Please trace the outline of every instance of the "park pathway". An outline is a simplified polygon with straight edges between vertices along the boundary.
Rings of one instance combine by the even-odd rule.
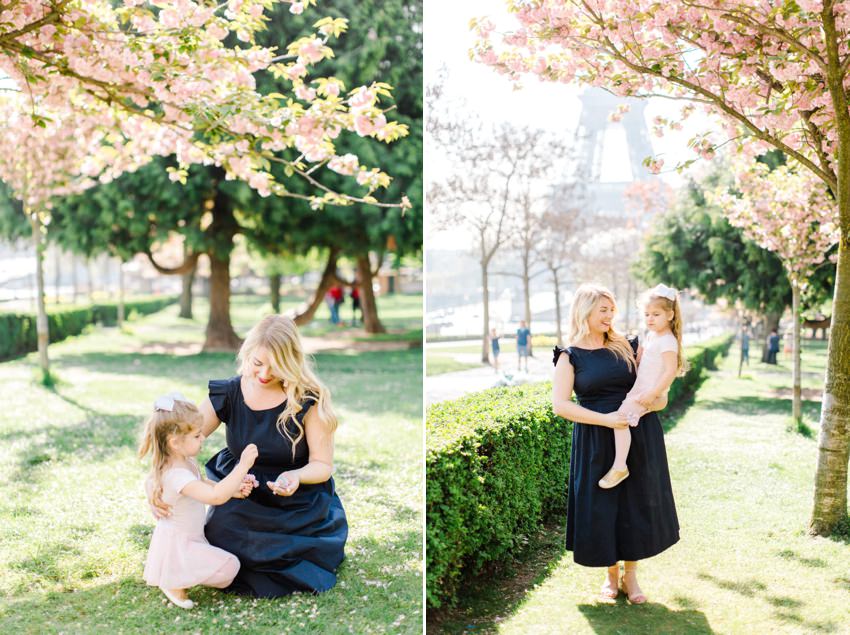
[[[663,417],[671,473],[681,527],[681,541],[662,554],[641,564],[641,583],[651,602],[641,606],[629,606],[622,596],[614,603],[603,603],[596,598],[603,571],[574,565],[571,553],[555,551],[555,560],[528,577],[526,571],[519,576],[529,580],[516,601],[503,603],[497,615],[475,616],[474,603],[454,621],[456,632],[549,633],[707,634],[800,633],[850,634],[850,538],[813,538],[806,534],[816,460],[816,434],[800,432],[790,426],[790,402],[785,396],[791,379],[788,365],[770,368],[757,363],[737,378],[737,355],[726,357],[698,391],[694,405],[677,418]],[[806,342],[804,361],[806,394],[817,394],[821,381],[826,349],[819,343]],[[804,417],[809,427],[816,428],[820,403],[804,401]]]
[[[483,365],[479,367],[466,370],[426,376],[425,381],[425,396],[427,405],[451,399],[456,399],[466,394],[483,390],[499,385],[506,385],[505,378],[516,383],[531,383],[550,380],[553,372],[551,347],[535,350],[535,356],[529,358],[528,373],[517,373],[517,356],[515,352],[506,352],[500,358],[503,373],[496,373],[492,367]],[[480,363],[480,353],[456,353],[451,356],[461,362]],[[435,345],[428,343],[429,349]]]

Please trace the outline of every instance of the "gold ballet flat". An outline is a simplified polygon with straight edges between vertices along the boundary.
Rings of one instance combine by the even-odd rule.
[[[604,489],[609,489],[618,485],[629,476],[629,472],[628,468],[621,470],[617,470],[612,467],[598,483],[599,486]]]

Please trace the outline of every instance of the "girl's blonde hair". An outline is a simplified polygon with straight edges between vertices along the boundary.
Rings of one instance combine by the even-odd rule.
[[[280,381],[286,397],[285,407],[276,421],[278,430],[291,441],[293,458],[298,444],[304,437],[304,426],[296,416],[302,409],[301,403],[306,399],[312,399],[319,418],[330,432],[334,432],[338,424],[337,418],[331,406],[329,389],[322,384],[313,371],[311,361],[305,356],[296,325],[291,318],[280,315],[268,315],[249,331],[240,349],[237,357],[239,364],[238,373],[244,376],[251,355],[256,349],[262,347],[267,351],[273,375]],[[290,420],[298,432],[294,438],[286,424]]]
[[[574,345],[590,334],[588,319],[590,315],[602,299],[608,299],[613,305],[616,312],[616,301],[612,293],[606,287],[596,284],[589,283],[580,285],[574,294],[570,312],[568,341]],[[624,335],[618,333],[612,325],[604,335],[604,346],[609,349],[619,358],[626,362],[630,369],[634,371],[636,367],[634,353],[631,345]]]
[[[673,313],[673,317],[670,321],[670,325],[671,331],[676,338],[678,344],[677,355],[677,376],[683,376],[687,372],[689,365],[685,357],[682,342],[683,325],[681,309],[678,299],[678,293],[676,293],[673,300],[655,293],[651,290],[645,293],[643,301],[641,304],[645,307],[654,304],[659,306],[665,311]]]
[[[145,425],[138,452],[138,457],[143,458],[148,452],[152,452],[152,464],[150,476],[153,488],[152,499],[157,504],[161,504],[163,491],[162,480],[163,473],[170,457],[168,442],[171,437],[194,433],[202,428],[203,418],[197,407],[193,404],[188,402],[175,400],[171,411],[158,409],[150,416]]]

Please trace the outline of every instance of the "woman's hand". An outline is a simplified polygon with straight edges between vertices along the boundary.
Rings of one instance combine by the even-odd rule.
[[[156,502],[149,498],[148,501],[151,513],[157,521],[158,520],[170,517],[171,514],[172,506],[162,501]]]
[[[282,496],[291,496],[298,488],[300,484],[300,479],[298,473],[293,471],[294,472],[284,472],[280,474],[274,482],[267,481],[267,485],[275,495]]]
[[[617,411],[604,415],[607,426],[613,429],[621,429],[629,427],[627,416],[620,412]]]

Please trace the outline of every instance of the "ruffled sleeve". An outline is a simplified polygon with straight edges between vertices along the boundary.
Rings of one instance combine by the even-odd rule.
[[[557,365],[559,359],[561,354],[565,353],[569,356],[570,351],[566,348],[561,347],[556,345],[553,350],[553,365]]]
[[[224,380],[210,380],[208,386],[210,400],[219,420],[225,423],[229,421],[231,416],[232,390],[233,378]]]
[[[678,353],[678,342],[675,336],[668,333],[661,337],[658,342],[658,349],[659,353],[670,352],[674,352]]]
[[[198,477],[189,470],[182,468],[173,468],[166,471],[163,477],[163,487],[171,490],[175,493],[181,493],[183,488],[189,483],[199,479]]]

